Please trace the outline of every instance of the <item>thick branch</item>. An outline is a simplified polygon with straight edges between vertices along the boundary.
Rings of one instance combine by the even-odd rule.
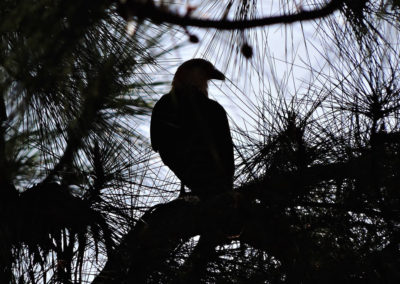
[[[262,180],[257,180],[251,183],[243,185],[239,190],[241,192],[252,198],[258,198],[263,197],[269,199],[273,199],[274,192],[287,192],[296,189],[298,190],[303,187],[309,188],[325,181],[338,180],[342,180],[348,178],[364,178],[371,163],[370,157],[366,155],[344,162],[340,162],[328,164],[314,165],[297,171],[265,176]],[[293,194],[302,194],[298,191]]]
[[[153,21],[153,22],[173,24],[185,27],[188,26],[194,26],[202,28],[214,28],[222,30],[240,30],[277,24],[288,24],[296,22],[307,21],[325,17],[339,9],[343,2],[342,0],[331,0],[330,2],[320,8],[308,11],[303,10],[297,13],[280,15],[281,16],[273,16],[249,20],[240,20],[234,21],[222,19],[220,20],[211,20],[195,18],[188,16],[182,16],[172,12],[160,9],[153,4],[149,4],[150,1],[145,4],[139,3],[136,1],[128,1],[122,5],[120,10],[124,18],[130,18],[130,16],[136,16],[139,18],[147,18]]]
[[[197,235],[206,236],[206,240],[212,239],[215,246],[224,241],[227,235],[239,233],[243,220],[240,199],[236,193],[225,193],[203,202],[194,197],[188,200],[178,199],[166,204],[159,205],[154,209],[148,211],[122,241],[114,256],[109,259],[104,268],[94,281],[95,284],[116,283],[145,283],[151,272],[158,271],[178,245]]]
[[[294,255],[298,254],[300,249],[297,245],[299,239],[309,247],[314,247],[310,240],[291,229],[290,219],[281,214],[277,215],[262,206],[256,205],[249,200],[243,195],[235,193],[226,193],[204,202],[179,199],[159,206],[153,210],[149,210],[144,216],[122,241],[114,256],[109,259],[104,268],[94,281],[93,284],[128,283],[145,283],[151,274],[158,271],[162,271],[162,266],[171,256],[178,245],[197,235],[201,235],[198,245],[181,269],[181,279],[175,279],[177,283],[190,283],[193,278],[203,273],[207,262],[211,259],[215,246],[229,244],[233,236],[238,236],[241,241],[246,243],[253,247],[267,251],[285,263],[290,263]]]

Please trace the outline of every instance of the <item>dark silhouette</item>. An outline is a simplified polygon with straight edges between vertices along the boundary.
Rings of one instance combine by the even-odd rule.
[[[188,186],[194,194],[202,198],[232,189],[234,169],[233,145],[226,113],[222,106],[215,101],[208,98],[207,84],[210,79],[224,80],[225,76],[208,61],[201,59],[192,59],[182,64],[178,69],[173,79],[171,91],[160,99],[156,104],[153,110],[151,122],[151,138],[152,148],[159,153],[164,163],[174,172],[184,185]]]

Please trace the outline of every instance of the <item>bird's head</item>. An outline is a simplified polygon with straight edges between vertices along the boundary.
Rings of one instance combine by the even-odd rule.
[[[205,95],[208,96],[208,81],[214,79],[220,80],[224,80],[225,78],[224,74],[215,68],[209,61],[202,59],[197,58],[186,61],[178,67],[173,79],[172,86],[173,90],[180,89],[194,88],[198,90]]]

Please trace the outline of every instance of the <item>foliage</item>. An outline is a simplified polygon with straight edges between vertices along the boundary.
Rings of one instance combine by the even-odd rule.
[[[112,228],[120,226],[121,218],[132,221],[132,203],[128,209],[124,209],[139,192],[134,192],[135,184],[142,183],[148,154],[143,137],[137,126],[151,107],[150,87],[157,82],[151,82],[147,75],[149,66],[156,66],[155,59],[166,51],[159,48],[156,38],[162,34],[162,29],[149,35],[150,26],[146,24],[132,37],[126,33],[126,27],[116,15],[109,3],[63,2],[36,1],[31,3],[20,1],[3,1],[1,5],[1,114],[1,157],[0,161],[2,197],[1,202],[2,217],[1,237],[4,244],[1,250],[2,283],[16,282],[59,281],[84,281],[87,254],[99,254],[99,243],[109,252],[113,249],[114,242],[121,232],[113,232]]]
[[[302,30],[307,53],[312,47],[324,63],[317,65],[307,56],[309,79],[291,90],[290,82],[298,80],[294,71],[294,57],[287,56],[288,72],[278,81],[277,63],[269,49],[267,28],[201,31],[183,24],[151,23],[137,12],[125,15],[144,3],[151,13],[156,8],[186,19],[249,21],[266,16],[259,1],[204,1],[197,7],[180,8],[179,4],[162,1],[2,1],[0,5],[0,174],[0,238],[0,283],[55,283],[90,282],[99,274],[96,283],[113,283],[109,268],[120,277],[120,282],[138,279],[152,283],[187,283],[187,279],[209,283],[366,283],[399,283],[400,247],[400,162],[399,6],[398,1],[273,1],[272,12],[281,15],[304,12],[331,2],[337,5],[330,16],[313,18],[314,31],[324,44],[317,45],[305,35],[303,22],[293,26],[282,25],[289,47],[297,30]],[[245,113],[246,122],[240,126],[233,120],[236,151],[236,172],[235,193],[203,203],[195,198],[171,200],[178,190],[176,179],[163,169],[153,156],[140,129],[152,107],[152,93],[166,86],[151,77],[159,62],[173,46],[164,35],[169,33],[179,43],[177,30],[190,40],[200,39],[202,55],[224,66],[231,76],[247,74],[246,95],[237,93],[238,108]],[[135,28],[130,36],[126,24],[122,17],[133,19]],[[272,70],[270,80],[266,79],[266,65]]]

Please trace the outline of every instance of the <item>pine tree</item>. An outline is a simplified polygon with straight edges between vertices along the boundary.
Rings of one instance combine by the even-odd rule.
[[[400,230],[400,176],[399,21],[400,11],[398,1],[314,1],[274,1],[281,16],[271,17],[261,10],[260,1],[202,1],[197,8],[163,1],[5,1],[0,3],[0,84],[1,88],[0,107],[0,283],[259,283],[397,283],[400,279]],[[259,82],[254,95],[236,94],[248,120],[246,125],[235,125],[236,176],[234,193],[219,194],[205,203],[194,197],[174,199],[180,189],[176,180],[160,166],[141,130],[152,107],[154,90],[159,94],[169,86],[153,79],[153,74],[169,50],[174,48],[178,34],[192,43],[201,41],[204,56],[220,63],[231,74],[247,74],[250,83]],[[321,68],[307,58],[309,81],[291,93],[287,85],[296,80],[293,70],[295,62],[288,58],[286,63],[276,61],[269,49],[265,30],[271,25],[282,27],[292,36],[312,19],[315,25],[315,34],[325,43],[315,48],[324,60]],[[286,76],[277,80],[276,64],[287,65],[289,70]],[[274,79],[264,77],[267,64],[273,71]],[[131,34],[127,30],[127,19],[134,28]],[[307,31],[303,43],[308,46]]]

